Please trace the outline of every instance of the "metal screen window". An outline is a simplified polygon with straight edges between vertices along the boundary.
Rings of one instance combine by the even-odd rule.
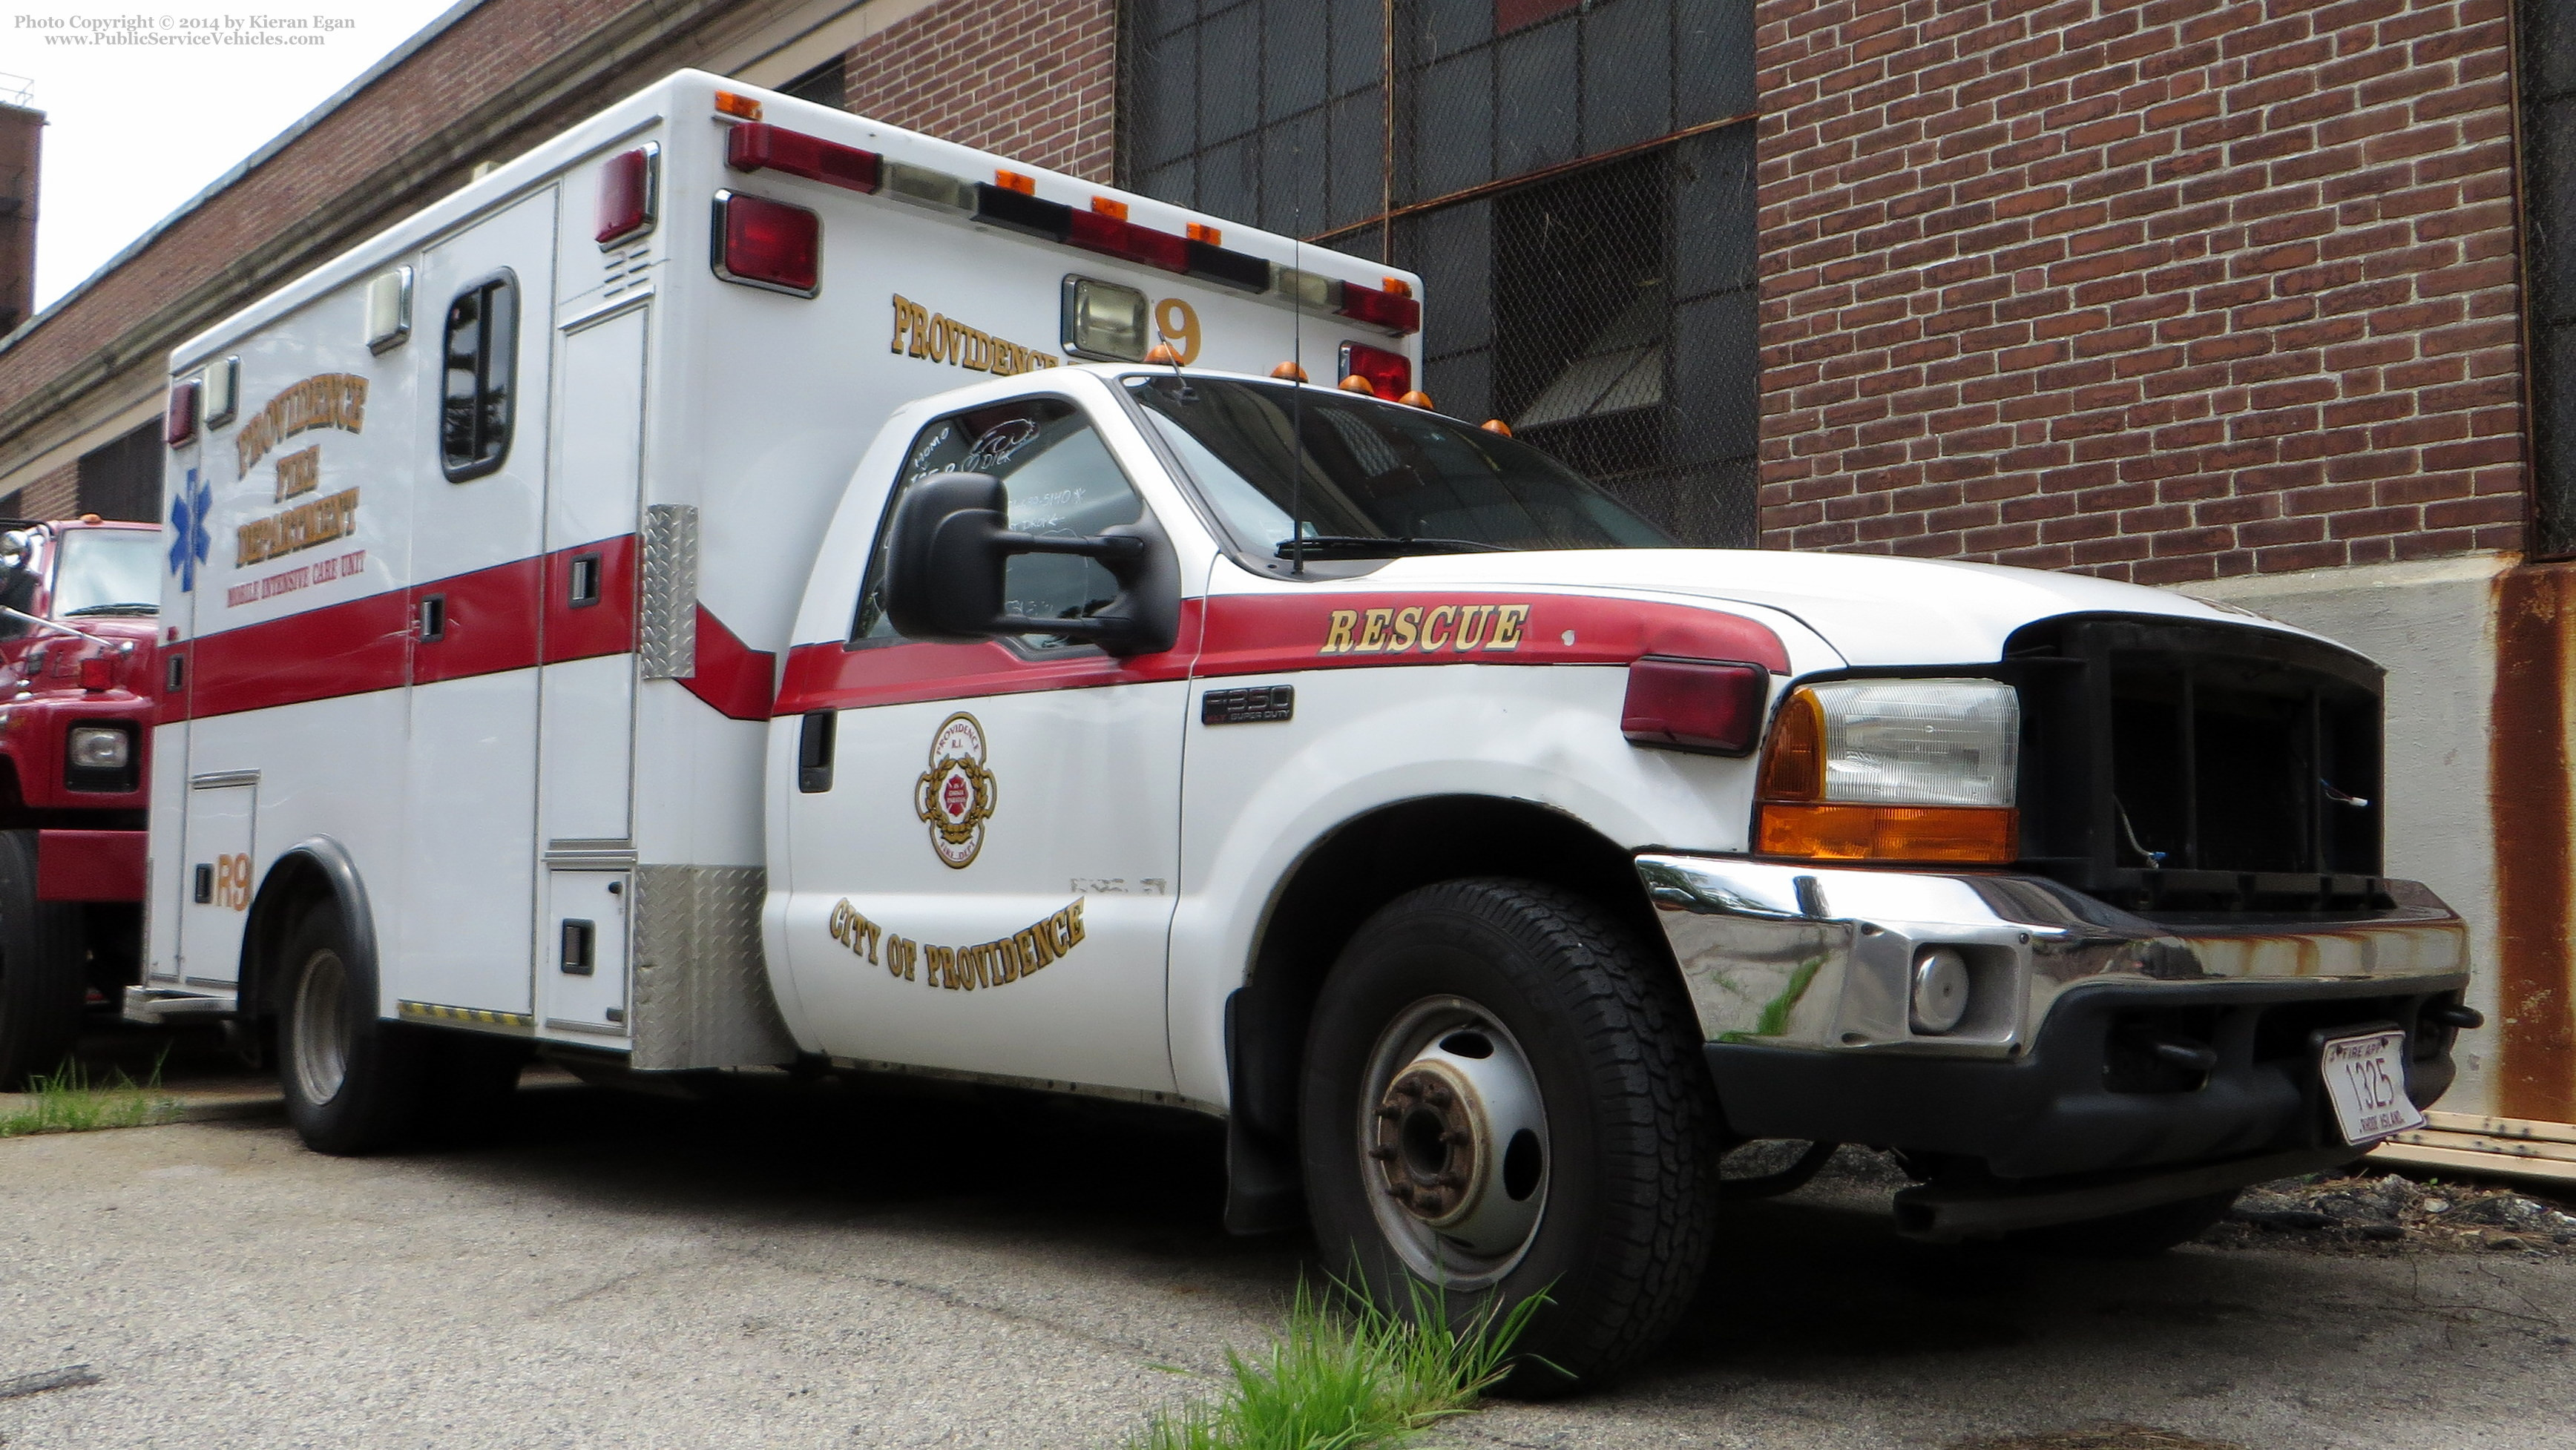
[[[1122,45],[1120,174],[1133,189],[1417,271],[1425,277],[1424,387],[1450,416],[1508,421],[1517,435],[1597,479],[1688,543],[1750,547],[1754,541],[1758,390],[1755,318],[1752,27],[1750,0],[1417,0],[1128,0]]]
[[[2523,187],[2534,467],[2537,550],[2548,555],[2576,554],[2576,7],[2563,0],[2520,0],[2519,62],[2524,154]]]

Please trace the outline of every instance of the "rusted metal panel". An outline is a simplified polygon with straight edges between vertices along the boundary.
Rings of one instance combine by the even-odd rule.
[[[2571,795],[2567,700],[2570,627],[2576,627],[2576,568],[2542,565],[2511,569],[2496,578],[2496,667],[2489,746],[2499,925],[2496,1107],[2505,1117],[2556,1122],[2576,1121],[2576,1012],[2571,1012],[2571,934],[2576,932],[2576,885],[2571,885]]]

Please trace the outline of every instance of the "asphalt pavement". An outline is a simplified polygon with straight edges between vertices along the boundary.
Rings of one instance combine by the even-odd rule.
[[[558,1085],[528,1090],[496,1143],[351,1161],[307,1153],[275,1114],[234,1103],[218,1121],[0,1141],[0,1447],[131,1447],[372,1447],[1113,1446],[1156,1405],[1209,1386],[1228,1346],[1257,1347],[1309,1264],[1302,1238],[1232,1239],[1218,1226],[1222,1135],[1193,1118],[1010,1095],[766,1083],[709,1103]],[[2330,1251],[2191,1246],[2149,1263],[2101,1264],[1907,1244],[1891,1234],[1882,1179],[1839,1172],[1787,1199],[1730,1208],[1719,1261],[1688,1327],[1667,1351],[1618,1388],[1561,1403],[1500,1405],[1440,1432],[1433,1444],[1542,1447],[2243,1447],[2253,1449],[2576,1446],[2576,1257],[2378,1246]]]

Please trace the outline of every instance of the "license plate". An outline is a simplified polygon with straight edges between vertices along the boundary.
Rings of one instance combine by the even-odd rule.
[[[2356,1146],[2370,1144],[2395,1133],[2422,1126],[2426,1120],[2406,1092],[2404,1066],[2405,1033],[2395,1031],[2328,1040],[2322,1046],[2321,1073],[2347,1143]]]

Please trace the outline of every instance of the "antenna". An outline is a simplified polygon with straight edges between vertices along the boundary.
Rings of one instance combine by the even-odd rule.
[[[1292,576],[1303,577],[1305,561],[1301,515],[1303,462],[1302,408],[1306,374],[1302,366],[1303,277],[1302,254],[1302,188],[1297,189],[1292,202],[1292,268],[1300,274],[1300,284],[1291,288],[1292,314],[1292,407],[1291,412],[1292,458],[1288,509],[1291,527],[1290,554]],[[1301,143],[1295,153],[1302,167],[1303,155]]]

